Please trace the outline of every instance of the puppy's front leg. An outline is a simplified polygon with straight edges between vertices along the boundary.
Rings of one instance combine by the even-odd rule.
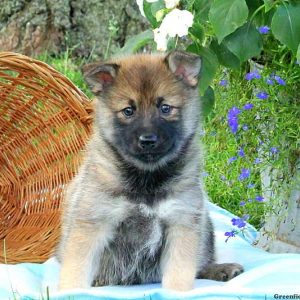
[[[163,275],[162,282],[163,288],[181,291],[187,291],[193,288],[194,281],[196,274],[197,262],[198,234],[193,229],[180,225],[170,226],[167,233],[166,247],[162,255],[161,266]]]
[[[71,230],[63,250],[59,289],[85,288],[90,287],[97,271],[99,267],[99,262],[101,253],[107,243],[109,234],[108,233],[108,229],[104,226],[96,226],[95,224],[81,223],[75,225]]]

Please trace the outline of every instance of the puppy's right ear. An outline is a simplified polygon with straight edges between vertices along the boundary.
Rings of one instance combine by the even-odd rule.
[[[115,64],[92,63],[87,65],[83,66],[82,71],[84,77],[88,85],[92,92],[96,95],[100,93],[106,89],[104,88],[106,88],[113,84],[117,75],[118,70],[120,66],[116,64]]]

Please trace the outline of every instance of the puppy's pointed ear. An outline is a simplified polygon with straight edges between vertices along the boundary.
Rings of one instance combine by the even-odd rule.
[[[197,86],[198,82],[198,79],[201,67],[201,60],[199,56],[194,54],[181,51],[175,51],[170,53],[166,56],[165,60],[168,66],[172,73],[174,73],[176,77],[183,80],[188,86],[193,87]]]
[[[117,75],[119,67],[119,65],[115,64],[92,63],[87,65],[83,66],[82,71],[84,77],[88,85],[92,92],[96,95],[100,93],[108,87],[113,84]]]

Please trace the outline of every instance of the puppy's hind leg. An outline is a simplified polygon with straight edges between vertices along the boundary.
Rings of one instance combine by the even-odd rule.
[[[235,263],[224,263],[222,264],[212,263],[208,265],[202,270],[197,274],[197,278],[205,279],[209,279],[219,281],[228,281],[235,277],[239,275],[244,271],[243,267],[239,264]]]

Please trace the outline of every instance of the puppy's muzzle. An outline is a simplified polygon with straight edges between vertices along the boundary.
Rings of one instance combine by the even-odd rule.
[[[139,136],[138,144],[139,148],[140,148],[147,151],[148,150],[152,150],[156,148],[157,148],[158,144],[158,136],[152,133],[148,134],[143,134]]]

